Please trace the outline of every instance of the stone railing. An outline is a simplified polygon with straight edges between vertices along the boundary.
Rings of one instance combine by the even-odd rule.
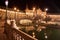
[[[34,38],[31,36],[25,33],[20,30],[16,29],[11,30],[13,31],[13,40],[36,40],[38,39]]]
[[[33,37],[22,31],[16,28],[8,27],[10,28],[7,28],[6,32],[7,30],[7,34],[6,34],[9,40],[37,40],[37,39]]]

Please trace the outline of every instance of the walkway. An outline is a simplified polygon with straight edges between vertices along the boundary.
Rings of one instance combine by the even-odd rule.
[[[4,33],[0,33],[0,40],[8,40],[5,34]]]

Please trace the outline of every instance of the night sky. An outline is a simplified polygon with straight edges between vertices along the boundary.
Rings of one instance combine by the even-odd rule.
[[[39,8],[43,10],[45,9],[43,8],[48,8],[49,9],[48,12],[53,13],[58,13],[56,12],[60,13],[60,1],[58,0],[9,0],[9,6],[7,7],[11,8],[15,7],[14,6],[22,10],[25,10],[27,5],[28,5],[28,8],[31,9],[32,9],[33,6],[37,7],[35,8]],[[0,6],[6,7],[5,6],[5,0],[0,0]]]

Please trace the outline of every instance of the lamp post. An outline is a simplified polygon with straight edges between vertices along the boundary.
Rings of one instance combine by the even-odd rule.
[[[20,13],[19,12],[19,9],[15,10],[18,11],[16,13]],[[18,16],[17,14],[16,14],[16,20]]]
[[[37,12],[36,14],[36,9],[37,8],[33,7],[33,16],[36,16]]]
[[[34,7],[33,7],[33,11],[34,13],[36,8]]]
[[[15,7],[14,6],[15,16],[15,22],[16,20],[16,12],[17,8]]]
[[[47,9],[46,7],[45,12],[48,11],[48,7]]]
[[[48,8],[45,8],[45,15],[47,18],[47,14]]]
[[[4,29],[4,33],[7,35],[8,34],[6,34],[8,30],[6,29],[8,29],[7,26],[7,14],[8,4],[8,0],[5,1],[6,8],[5,19]]]
[[[8,4],[8,0],[5,1],[6,9],[5,20],[5,26],[7,23],[7,14]]]
[[[48,8],[45,8],[45,13],[46,15],[45,15],[47,19],[47,15]],[[46,18],[46,22],[47,24],[47,20]]]
[[[17,12],[19,12],[19,8],[18,10],[15,6],[14,8],[15,14],[15,22],[17,17]]]

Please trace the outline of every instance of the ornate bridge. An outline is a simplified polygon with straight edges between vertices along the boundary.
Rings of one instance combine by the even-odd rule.
[[[1,18],[0,23],[1,23],[0,28],[1,26],[0,31],[1,32],[0,35],[1,33],[0,38],[2,40],[36,40],[38,39],[34,38],[31,36],[25,33],[18,29],[12,28],[11,27],[11,26],[7,28],[8,32],[7,30],[8,34],[7,35],[3,33],[4,31],[4,26],[5,20],[4,22],[5,18],[5,12],[6,14],[5,10],[6,11],[5,9],[0,9],[0,20]],[[23,19],[26,18],[24,19],[28,19],[32,20],[32,16],[30,16],[27,18],[27,15],[24,13],[18,12],[17,14],[17,18],[16,19],[21,20],[19,19]],[[15,15],[15,11],[8,10],[7,18],[10,19],[15,19]],[[58,18],[56,14],[54,17],[56,16],[56,18]],[[50,16],[53,18],[51,14]],[[60,14],[59,17],[60,19]],[[56,27],[59,28],[60,28],[60,27]]]

